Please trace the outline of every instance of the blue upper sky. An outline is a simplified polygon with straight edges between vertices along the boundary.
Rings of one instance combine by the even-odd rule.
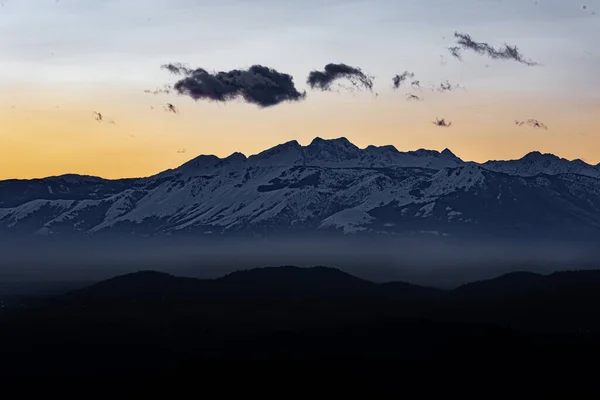
[[[465,85],[474,82],[484,86],[526,85],[537,90],[594,90],[600,83],[600,77],[597,73],[599,60],[600,16],[591,14],[600,7],[600,0],[588,0],[586,8],[571,0],[220,0],[5,0],[0,10],[0,55],[0,80],[72,80],[161,82],[166,75],[157,68],[163,62],[180,61],[210,69],[229,69],[260,63],[292,74],[301,88],[308,72],[329,62],[343,62],[358,66],[377,77],[377,86],[387,88],[393,75],[406,69],[415,71],[422,82],[452,79]],[[526,56],[544,64],[544,68],[527,68],[520,64],[507,61],[493,63],[474,54],[468,55],[462,64],[451,58],[445,49],[452,44],[455,30],[469,33],[474,39],[495,45],[516,44]],[[481,69],[481,64],[492,64],[488,70]]]

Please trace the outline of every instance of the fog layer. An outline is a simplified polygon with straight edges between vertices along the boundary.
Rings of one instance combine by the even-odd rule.
[[[292,265],[309,267],[319,265],[338,268],[357,276],[378,282],[400,280],[431,286],[452,287],[475,280],[492,278],[507,272],[524,271],[547,273],[557,270],[597,268],[600,264],[600,252],[593,243],[577,243],[537,241],[519,242],[430,238],[361,238],[357,237],[329,238],[271,238],[215,240],[187,239],[94,239],[90,240],[4,239],[0,242],[0,281],[96,281],[131,272],[151,269],[186,276],[204,278],[218,277],[236,270],[268,266]]]

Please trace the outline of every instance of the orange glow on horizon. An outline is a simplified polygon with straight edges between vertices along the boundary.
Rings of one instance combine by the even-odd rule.
[[[47,88],[37,91],[35,97],[25,95],[31,91],[8,92],[0,100],[0,179],[33,178],[70,173],[94,175],[109,178],[148,176],[179,165],[200,154],[214,154],[223,157],[237,151],[250,155],[290,140],[297,140],[304,146],[317,136],[324,138],[346,137],[357,146],[392,144],[401,151],[423,148],[438,150],[448,148],[464,160],[514,159],[535,150],[571,159],[580,158],[591,164],[600,163],[600,137],[593,118],[600,106],[600,99],[548,99],[536,94],[463,92],[436,94],[424,91],[424,101],[407,102],[403,93],[386,93],[376,97],[370,94],[315,94],[301,104],[286,104],[263,110],[244,104],[197,103],[185,98],[145,95],[142,87],[132,86],[112,91],[108,87],[101,91],[68,89],[60,92]],[[536,118],[549,126],[548,131],[515,126],[514,120]],[[453,122],[452,128],[439,128],[430,123],[437,117],[445,118]],[[172,101],[180,110],[180,114],[167,113],[159,106]],[[101,123],[94,120],[93,111],[102,112],[107,120]],[[176,153],[184,147],[186,154]],[[116,125],[107,123],[112,118]]]

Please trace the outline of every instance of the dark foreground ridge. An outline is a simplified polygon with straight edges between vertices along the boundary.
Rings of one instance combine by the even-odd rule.
[[[491,280],[472,283],[447,291],[398,282],[380,284],[360,279],[336,269],[321,267],[310,268],[278,267],[235,272],[218,279],[206,280],[179,277],[154,271],[144,271],[116,277],[63,295],[33,298],[14,307],[5,307],[0,317],[0,349],[4,374],[23,375],[49,374],[102,375],[196,374],[210,362],[225,361],[331,362],[363,368],[375,361],[392,361],[399,367],[434,362],[438,365],[451,365],[459,361],[487,365],[517,361],[522,365],[567,365],[595,360],[600,354],[600,320],[596,317],[600,304],[600,271],[559,272],[548,275],[516,272]]]

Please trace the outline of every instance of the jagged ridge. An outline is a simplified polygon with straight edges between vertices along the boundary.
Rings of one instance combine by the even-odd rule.
[[[331,232],[383,234],[490,235],[598,235],[600,231],[600,168],[579,160],[571,161],[533,151],[520,160],[492,161],[482,164],[463,161],[447,149],[441,152],[422,149],[402,153],[392,146],[369,146],[362,150],[344,138],[329,140],[316,138],[305,147],[295,141],[290,141],[249,157],[237,152],[223,159],[212,155],[201,155],[178,167],[147,178],[115,180],[69,175],[33,180],[0,181],[0,233],[49,235],[137,234],[143,235],[192,234],[208,235]]]

